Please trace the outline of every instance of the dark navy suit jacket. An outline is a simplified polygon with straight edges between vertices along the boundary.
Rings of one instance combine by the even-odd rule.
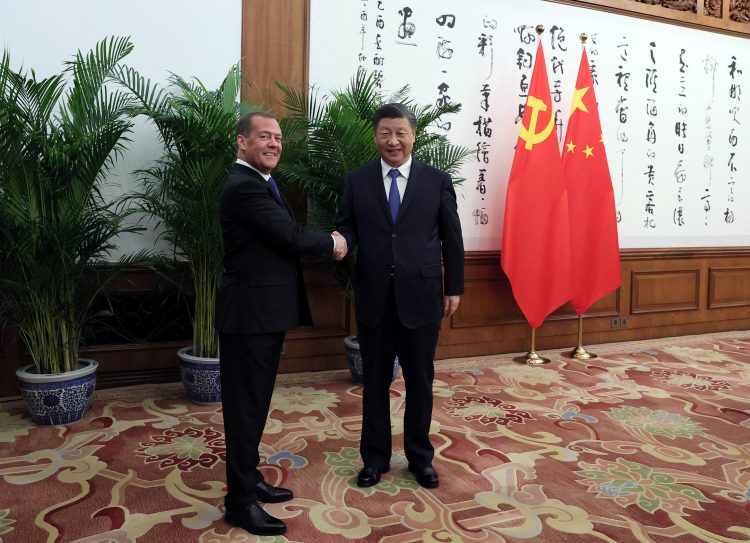
[[[239,334],[259,334],[290,330],[300,325],[311,325],[312,320],[304,285],[299,255],[304,254],[330,256],[333,252],[333,240],[331,235],[310,230],[298,224],[284,199],[277,197],[270,185],[259,173],[239,163],[235,163],[221,195],[220,216],[224,242],[224,271],[217,297],[215,323],[219,332]]]
[[[464,249],[455,193],[451,179],[447,173],[413,159],[411,170],[397,218],[394,223],[391,217],[385,192],[380,158],[349,173],[345,180],[343,198],[336,229],[347,239],[349,251],[358,246],[355,280],[355,307],[358,324],[372,327],[379,325],[383,316],[390,276],[389,266],[395,266],[394,288],[399,317],[406,328],[415,328],[439,323],[443,315],[443,295],[461,295],[464,289]],[[441,256],[444,267],[444,278],[441,267]]]

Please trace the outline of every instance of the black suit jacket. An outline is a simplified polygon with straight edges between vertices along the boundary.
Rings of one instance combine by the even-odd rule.
[[[464,250],[455,192],[450,177],[447,173],[413,159],[409,178],[396,221],[392,221],[385,192],[380,159],[349,173],[345,181],[343,199],[336,228],[346,237],[350,252],[358,244],[355,280],[355,307],[358,323],[370,327],[379,325],[383,316],[389,281],[388,266],[395,266],[394,288],[399,317],[406,327],[415,328],[438,323],[443,316],[443,295],[461,295],[464,288]],[[441,267],[441,255],[445,269],[444,282]]]
[[[299,255],[304,254],[330,256],[333,251],[333,240],[331,235],[310,230],[298,224],[286,202],[277,196],[269,185],[258,172],[235,162],[221,195],[220,217],[224,243],[224,271],[217,297],[215,323],[218,330],[225,333],[268,333],[288,330],[298,326],[313,324],[306,294]]]

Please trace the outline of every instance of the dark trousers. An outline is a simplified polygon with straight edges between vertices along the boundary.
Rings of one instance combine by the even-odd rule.
[[[404,418],[404,450],[411,469],[420,469],[431,465],[435,453],[429,438],[432,410],[432,384],[434,376],[434,358],[439,330],[439,322],[434,325],[413,329],[406,328],[399,319],[392,281],[382,322],[376,327],[358,326],[358,336],[363,363],[363,417],[360,448],[360,452],[364,465],[376,468],[384,468],[389,466],[392,448],[392,439],[390,419],[390,398],[389,389],[391,384],[394,358],[398,356],[406,388],[406,402]]]
[[[226,451],[226,473],[228,492],[224,500],[227,507],[243,507],[256,500],[255,486],[264,479],[258,468],[260,461],[258,449],[268,414],[284,338],[284,331],[266,334],[232,334],[220,333],[220,370]]]

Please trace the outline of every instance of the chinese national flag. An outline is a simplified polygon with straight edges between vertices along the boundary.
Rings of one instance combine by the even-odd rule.
[[[510,282],[515,299],[531,327],[537,329],[546,316],[570,299],[571,271],[568,202],[562,172],[555,122],[542,46],[539,42],[528,95],[507,188],[502,242],[501,265]]]
[[[563,151],[563,170],[567,189],[570,214],[571,258],[576,267],[572,279],[571,303],[578,314],[582,314],[596,301],[617,289],[621,283],[620,258],[613,189],[607,161],[592,78],[585,49],[582,54]]]

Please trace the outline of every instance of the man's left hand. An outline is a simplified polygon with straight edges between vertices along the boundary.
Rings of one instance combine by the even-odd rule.
[[[460,296],[456,295],[457,296],[444,296],[444,317],[449,317],[455,313],[458,308],[460,301]]]

